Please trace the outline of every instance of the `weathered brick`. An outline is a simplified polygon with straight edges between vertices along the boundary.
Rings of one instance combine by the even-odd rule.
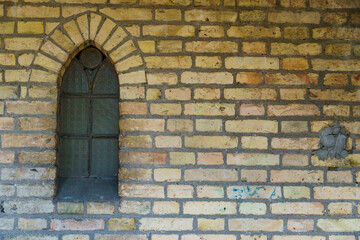
[[[195,66],[201,68],[218,68],[222,67],[222,61],[220,57],[216,56],[196,56],[195,59]]]
[[[188,103],[190,104],[185,104],[184,109],[184,114],[187,115],[195,115],[214,116],[231,116],[235,115],[235,106],[234,104],[220,103]]]
[[[1,179],[4,180],[54,180],[55,178],[55,169],[53,168],[42,168],[39,167],[35,168],[3,168],[1,171]]]
[[[323,9],[333,9],[354,8],[358,8],[360,7],[360,3],[356,1],[347,0],[343,1],[339,0],[332,0],[328,1],[324,0],[310,0],[310,7],[314,8]]]
[[[12,184],[0,184],[0,196],[3,197],[10,197],[15,195],[15,186]]]
[[[188,231],[193,229],[193,219],[191,218],[141,218],[139,221],[140,224],[139,229],[141,231]]]
[[[271,203],[270,206],[270,210],[272,214],[284,214],[305,215],[323,215],[324,213],[324,205],[318,202],[299,202],[291,203],[287,202],[289,203]]]
[[[202,136],[199,135],[195,136],[186,136],[185,139],[185,147],[190,148],[201,148],[212,149],[216,148],[223,149],[227,149],[236,148],[238,144],[238,139],[237,137],[227,136]]]
[[[243,116],[260,116],[265,114],[265,110],[263,105],[261,104],[241,104],[240,107],[240,115]]]
[[[196,201],[192,201],[190,202],[186,202],[183,204],[183,208],[184,214],[199,215],[204,215],[202,214],[211,215],[231,215],[236,214],[237,210],[236,209],[237,204],[234,202],[214,202]]]
[[[199,131],[203,131],[208,132],[206,131],[213,132],[221,132],[222,128],[222,120],[220,119],[196,119],[196,130]]]
[[[0,226],[0,230],[5,231],[9,230],[13,230],[14,228],[14,224],[15,222],[13,218],[1,218]]]
[[[282,160],[282,165],[287,166],[304,166],[308,165],[308,156],[303,154],[284,154]]]
[[[87,210],[87,214],[113,214],[115,210],[115,208],[114,203],[108,202],[88,202],[86,206]]]
[[[248,186],[233,186],[227,187],[227,194],[228,198],[233,199],[276,199],[281,198],[282,194],[281,193],[281,187],[273,186],[252,186],[246,185]]]
[[[84,205],[83,203],[71,202],[58,202],[57,204],[57,208],[58,214],[83,214],[84,212]]]
[[[267,47],[265,42],[243,42],[242,45],[242,51],[248,54],[262,54],[262,55],[266,54],[267,50]]]
[[[269,69],[279,69],[279,59],[277,58],[265,57],[228,57],[226,58],[225,59],[225,67],[228,69],[264,69],[262,70]]]
[[[327,44],[325,47],[325,54],[328,55],[345,56],[349,56],[350,54],[351,49],[350,48],[350,44],[344,43],[337,43],[333,44]]]
[[[21,200],[5,201],[3,204],[3,210],[5,213],[12,214],[46,214],[53,213],[54,211],[54,205],[51,200],[44,200],[38,199],[36,200]]]
[[[241,180],[245,182],[266,182],[267,180],[267,174],[266,170],[256,170],[242,169],[241,172]]]
[[[18,153],[18,162],[21,164],[51,164],[55,163],[56,158],[56,154],[54,151],[48,152],[49,151],[45,152],[22,152]]]
[[[348,14],[347,12],[340,12],[336,11],[338,12],[324,12],[323,15],[323,21],[326,23],[335,25],[339,25],[343,24],[347,22],[347,18]]]
[[[101,11],[100,12],[116,20],[124,21],[133,20],[137,21],[146,20],[151,20],[152,18],[152,13],[150,9],[142,8],[103,8],[99,10]]]
[[[283,231],[283,220],[269,219],[263,218],[259,219],[247,218],[235,218],[233,219],[229,219],[228,223],[230,232],[231,231],[257,231],[276,232]]]
[[[319,116],[320,114],[319,108],[315,105],[307,104],[290,104],[286,105],[272,105],[268,106],[268,115],[271,116]]]
[[[230,169],[187,169],[186,171],[185,169],[184,177],[185,181],[204,181],[213,182],[220,181],[218,182],[225,181],[227,182],[232,181],[237,181],[238,179],[238,173],[236,170]]]
[[[180,169],[162,168],[160,169],[154,169],[154,180],[157,182],[177,182],[181,180],[181,171]]]
[[[161,201],[163,202],[156,201],[158,202],[154,202],[153,210],[154,214],[162,214],[160,215],[169,214],[179,214],[180,208],[180,207],[179,203],[172,201]]]
[[[295,150],[296,149],[309,150],[313,150],[318,148],[318,144],[319,140],[318,138],[272,138],[271,143],[271,147],[274,149],[291,149]]]
[[[19,184],[17,187],[17,196],[20,197],[53,197],[55,194],[55,185],[51,184]]]
[[[222,186],[197,186],[196,190],[198,199],[199,198],[224,198],[224,190]]]
[[[119,146],[122,148],[151,148],[152,146],[152,139],[150,135],[120,135],[119,138]]]
[[[348,78],[346,74],[332,73],[328,73],[330,74],[326,74],[323,80],[324,81],[324,85],[347,85],[348,83]],[[352,81],[352,84],[356,85],[357,84]]]
[[[181,11],[178,9],[155,9],[155,19],[159,21],[180,21],[181,19]]]
[[[104,229],[104,220],[100,219],[83,219],[79,220],[71,219],[52,219],[50,223],[50,229],[53,231],[64,231],[68,230],[77,231],[89,231],[100,230]]]
[[[164,131],[165,125],[165,120],[161,119],[134,119],[129,118],[125,119],[121,119],[119,122],[120,129],[123,131],[151,131],[160,132]]]
[[[285,27],[284,30],[284,37],[285,39],[298,40],[303,40],[308,39],[310,35],[309,30],[309,28],[305,27]]]
[[[190,88],[172,88],[170,89],[166,89],[165,92],[165,98],[169,100],[190,100],[191,98],[191,92]]]
[[[173,165],[194,165],[195,163],[195,154],[191,152],[170,152],[170,164]]]
[[[262,203],[244,202],[242,204],[241,202],[239,208],[239,212],[240,214],[249,215],[262,215],[266,214],[266,208],[267,210],[266,204]]]
[[[119,196],[121,197],[142,198],[164,198],[164,187],[159,185],[155,185],[135,184],[120,184],[119,189]]]
[[[281,36],[281,31],[279,27],[273,27],[253,26],[243,26],[239,27],[235,26],[231,26],[228,30],[227,33],[229,37],[244,38],[252,38],[256,39],[261,38],[280,38]]]
[[[307,59],[303,58],[284,58],[282,61],[282,69],[289,70],[305,70],[309,68],[308,61]]]
[[[265,11],[257,10],[254,10],[250,11],[241,11],[239,14],[239,19],[240,21],[253,22],[259,22],[264,21],[266,17],[266,13]]]
[[[238,165],[242,166],[243,165],[247,166],[270,165],[279,165],[279,155],[270,154],[264,153],[228,153],[227,156],[227,164],[230,165]]]
[[[151,40],[146,40],[142,41],[138,41],[138,44],[141,51],[145,53],[155,53],[155,41]]]
[[[135,219],[133,218],[110,218],[108,222],[108,227],[109,231],[131,231],[135,229]]]
[[[331,232],[356,232],[360,230],[360,219],[354,218],[352,219],[319,219],[317,222],[317,227],[318,231]]]
[[[208,100],[219,99],[220,97],[220,89],[210,88],[196,88],[194,91],[194,99],[204,99]]]
[[[352,215],[353,208],[352,203],[348,202],[331,202],[333,203],[329,203],[328,207],[328,211],[329,215]]]
[[[271,43],[271,54],[274,55],[311,55],[309,56],[317,55],[321,54],[322,50],[322,48],[320,44],[316,43],[304,43],[300,44],[284,43]]]
[[[349,171],[328,171],[327,174],[327,180],[328,182],[339,183],[352,183],[353,181],[352,173]]]
[[[40,230],[46,230],[47,228],[47,223],[46,219],[36,218],[20,218],[18,221],[18,228],[21,230],[29,231]]]
[[[269,22],[280,23],[284,23],[303,24],[319,24],[320,22],[320,14],[319,12],[301,11],[297,12],[283,11],[275,11],[273,12],[269,12],[268,15],[268,20]]]
[[[291,240],[309,240],[324,240],[326,239],[325,236],[311,236],[295,235],[274,235],[272,239],[275,240],[286,240],[284,239]]]
[[[169,185],[167,188],[167,197],[170,198],[187,198],[185,199],[193,198],[194,192],[193,186],[189,185]]]
[[[10,34],[14,33],[14,31],[15,23],[13,22],[5,22],[1,21],[0,24],[0,33],[3,34]]]
[[[299,186],[284,186],[283,189],[284,194],[284,198],[291,199],[300,199],[304,198],[306,199],[310,199],[310,189],[309,187]]]
[[[358,101],[358,92],[360,92],[360,91],[356,90],[348,91],[350,90],[342,89],[328,89],[324,90],[310,89],[310,99],[313,100],[317,100],[324,101],[322,100],[339,101],[349,101],[353,102]]]
[[[221,26],[199,26],[199,37],[210,38],[216,38],[223,37],[224,35],[224,28]]]
[[[319,183],[324,182],[324,180],[323,171],[319,170],[273,170],[270,172],[270,176],[271,182],[289,182],[294,183],[298,182],[307,183]]]
[[[60,8],[58,7],[37,6],[24,5],[26,6],[9,6],[9,8],[7,8],[7,17],[24,18],[56,18],[60,17]]]
[[[189,119],[168,119],[167,122],[167,129],[172,132],[192,132],[193,130],[193,121]]]
[[[3,135],[2,136],[2,147],[5,148],[14,147],[18,148],[25,147],[42,147],[51,148],[55,147],[55,136],[53,135],[37,134],[5,134]]]
[[[225,123],[225,128],[227,132],[232,132],[243,133],[247,132],[256,133],[277,133],[278,131],[278,123],[277,121],[269,120],[227,120]]]
[[[192,62],[191,57],[187,56],[161,56],[163,57],[157,56],[150,56],[148,57],[144,57],[144,59],[148,68],[163,69],[170,69],[185,68],[189,68],[192,66]]]
[[[223,155],[222,153],[214,152],[203,152],[205,153],[199,152],[197,155],[197,164],[200,165],[222,165],[223,163]]]
[[[177,83],[177,75],[174,73],[169,72],[169,73],[164,72],[166,73],[161,72],[163,73],[147,73],[147,78],[149,86],[150,85],[162,85],[164,84],[173,85]]]
[[[135,168],[126,168],[124,167],[119,170],[119,172],[118,177],[120,181],[152,181],[152,173],[151,169]]]
[[[219,231],[224,230],[224,223],[225,223],[224,219],[219,218],[213,219],[202,218],[198,218],[197,220],[198,230],[203,231]],[[185,236],[183,235],[183,237],[187,237]],[[217,236],[219,236],[218,234]]]
[[[121,201],[119,205],[119,211],[120,213],[129,214],[135,214],[144,215],[149,214],[151,209],[150,204],[151,203],[147,201],[143,202],[145,201]]]
[[[147,235],[143,235],[125,234],[95,234],[94,240],[148,240],[148,239]]]
[[[313,230],[314,228],[314,221],[309,219],[289,219],[287,222],[287,229],[292,232],[309,232]]]
[[[191,37],[195,35],[195,29],[193,26],[189,25],[147,25],[143,26],[143,35],[146,36],[168,37],[174,36],[187,37]]]
[[[232,84],[233,82],[233,77],[231,73],[227,72],[213,72],[209,73],[201,72],[185,72],[181,74],[181,82],[187,84]]]
[[[162,53],[167,53],[182,52],[183,46],[182,41],[174,40],[166,40],[164,41],[159,41],[156,46],[157,46],[158,51]]]
[[[316,39],[334,39],[353,40],[359,40],[360,38],[359,36],[360,30],[359,28],[347,28],[343,27],[335,28],[328,28],[324,27],[326,28],[314,28],[313,31],[313,38]]]
[[[314,199],[322,199],[341,200],[356,200],[360,199],[360,188],[356,187],[327,187],[323,186],[325,187],[314,187]]]
[[[173,1],[169,0],[141,0],[140,3],[142,5],[181,5],[185,6],[190,5],[191,1],[189,0],[177,0]]]
[[[147,114],[147,105],[146,103],[138,102],[121,102],[119,106],[120,114],[120,115],[125,114],[139,114],[143,115]]]
[[[191,9],[193,10],[189,10],[185,11],[185,21],[189,22],[194,21],[217,22],[235,22],[237,17],[237,13],[234,11],[215,11],[209,10],[195,9]]]
[[[166,164],[167,154],[162,152],[120,152],[119,155],[120,162],[122,165],[125,164],[138,164],[149,165],[153,165]]]
[[[265,88],[250,88],[252,89],[246,88],[225,88],[224,91],[224,95],[225,99],[238,100],[276,100],[277,96],[276,90],[275,89]]]
[[[185,45],[185,50],[188,52],[194,52],[201,53],[205,52],[218,53],[234,53],[238,52],[238,45],[236,42],[224,41],[195,41],[191,42],[186,42]]]

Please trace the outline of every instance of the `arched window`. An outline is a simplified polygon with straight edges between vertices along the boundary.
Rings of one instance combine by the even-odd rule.
[[[65,72],[63,78],[60,95],[59,130],[58,163],[58,182],[57,199],[80,200],[110,200],[117,197],[117,184],[118,162],[119,109],[118,105],[119,93],[118,81],[115,69],[109,60],[100,51],[93,47],[88,47],[80,52],[72,61]]]

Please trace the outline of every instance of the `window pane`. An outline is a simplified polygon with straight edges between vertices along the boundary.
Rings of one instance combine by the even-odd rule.
[[[88,86],[86,78],[86,75],[79,63],[76,59],[74,59],[66,71],[63,78],[62,88],[62,92],[66,94],[84,94],[88,92]]]
[[[110,60],[106,59],[103,64],[98,71],[94,81],[93,92],[95,94],[118,94],[119,91],[118,86],[117,77],[115,72],[111,65]]]
[[[92,176],[98,176],[109,177],[117,175],[118,167],[118,139],[96,139],[96,138],[92,140],[92,154],[90,174]]]
[[[93,135],[114,135],[118,134],[118,125],[119,115],[118,110],[119,112],[118,105],[118,99],[93,99],[93,115],[92,113],[93,119],[93,126],[92,132],[93,130]]]
[[[88,157],[89,141],[88,139],[70,138],[60,138],[60,151],[59,155],[60,159],[60,176],[65,177],[83,177],[88,176]]]
[[[85,98],[62,98],[61,107],[61,111],[60,128],[61,134],[73,134],[77,135],[81,134],[84,135],[88,133],[89,119],[89,99]]]

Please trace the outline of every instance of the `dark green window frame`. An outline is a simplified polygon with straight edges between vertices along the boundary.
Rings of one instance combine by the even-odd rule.
[[[74,57],[64,74],[60,93],[59,130],[58,137],[59,141],[58,150],[58,175],[57,200],[109,200],[117,198],[118,153],[119,149],[118,139],[119,133],[119,88],[117,74],[110,60],[95,47],[87,47]]]

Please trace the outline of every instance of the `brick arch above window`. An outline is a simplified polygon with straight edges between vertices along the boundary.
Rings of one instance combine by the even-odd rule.
[[[32,63],[31,68],[30,81],[36,82],[39,77],[53,83],[58,79],[60,84],[65,70],[70,63],[72,58],[83,49],[91,45],[95,46],[103,52],[110,60],[114,65],[119,78],[120,84],[122,82],[138,84],[146,83],[145,64],[139,48],[133,36],[122,26],[107,16],[103,14],[91,12],[79,15],[56,27],[50,34],[45,37]]]

